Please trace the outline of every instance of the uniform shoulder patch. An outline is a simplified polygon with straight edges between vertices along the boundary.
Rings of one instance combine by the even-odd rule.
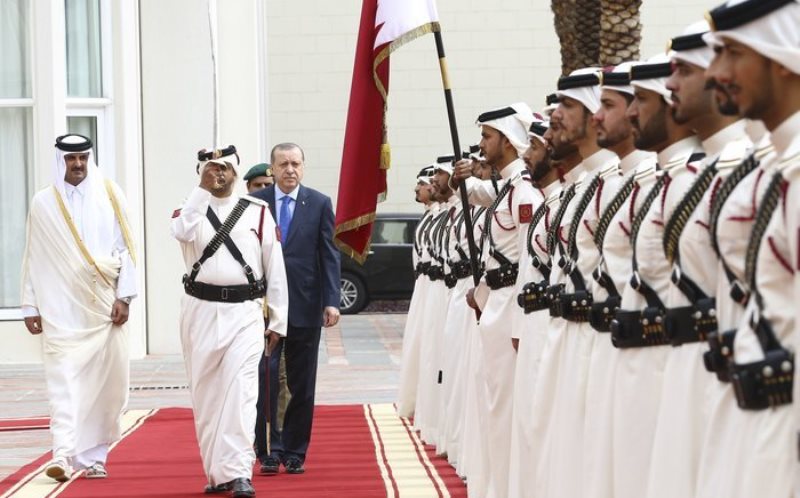
[[[268,206],[267,202],[261,199],[248,195],[242,195],[241,197],[254,204],[258,206]]]
[[[182,208],[177,208],[179,209],[175,209],[172,214],[172,218],[176,218],[180,216],[182,210],[180,209]]]
[[[532,204],[528,203],[529,204],[519,204],[519,215],[520,223],[524,224],[532,222],[533,213]]]

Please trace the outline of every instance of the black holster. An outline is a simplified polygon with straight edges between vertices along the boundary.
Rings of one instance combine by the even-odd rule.
[[[548,284],[545,280],[541,282],[529,282],[523,287],[522,291],[517,297],[517,303],[523,309],[525,314],[541,310],[547,309],[550,303],[547,292],[548,288]]]
[[[495,290],[510,286],[515,285],[518,272],[518,263],[514,263],[512,264],[502,264],[496,269],[486,271],[486,281],[491,290]]]
[[[569,321],[580,323],[589,322],[593,299],[591,292],[584,290],[579,290],[574,293],[568,294],[561,294],[560,298],[563,318]]]
[[[565,284],[556,284],[547,288],[547,296],[549,303],[549,312],[551,317],[562,317],[562,305],[560,297],[563,292],[565,288]]]
[[[792,403],[792,397],[794,361],[793,354],[783,349],[775,349],[766,352],[764,360],[746,364],[739,365],[735,363],[731,365],[731,380],[739,407],[744,410],[760,410]]]
[[[612,344],[618,348],[638,348],[658,346],[669,344],[669,341],[664,331],[664,310],[657,307],[648,307],[641,311],[618,310],[610,325],[612,336]]]
[[[737,330],[733,329],[722,333],[716,331],[708,334],[707,341],[709,345],[709,350],[704,352],[703,359],[705,368],[710,372],[715,373],[718,379],[722,382],[730,382],[730,368],[733,356],[735,335]]]
[[[688,343],[700,342],[706,340],[709,334],[717,330],[715,298],[703,298],[690,306],[667,309],[664,322],[666,333],[674,347]]]
[[[444,282],[447,288],[454,288],[458,280],[455,274],[451,273],[447,273],[449,274],[444,275]]]
[[[608,332],[611,330],[610,325],[621,305],[621,296],[611,296],[603,302],[596,302],[592,304],[590,314],[590,323],[593,328],[600,332]]]

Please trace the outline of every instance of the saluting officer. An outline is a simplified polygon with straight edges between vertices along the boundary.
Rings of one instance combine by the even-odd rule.
[[[273,219],[265,202],[251,197],[233,194],[239,160],[234,145],[224,148],[197,152],[200,185],[195,187],[182,208],[173,214],[172,234],[180,242],[186,267],[180,324],[183,352],[190,384],[196,431],[205,472],[209,481],[205,493],[223,493],[230,490],[235,497],[256,496],[250,480],[255,459],[253,446],[258,388],[258,366],[267,341],[271,350],[280,336],[285,336],[287,328],[288,294],[283,255]],[[269,320],[267,331],[264,326],[266,316]]]

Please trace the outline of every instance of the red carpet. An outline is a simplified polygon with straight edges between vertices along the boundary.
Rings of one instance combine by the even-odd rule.
[[[20,418],[0,419],[0,432],[45,429],[49,429],[49,417],[36,417],[34,418]]]
[[[274,477],[255,476],[253,481],[259,496],[318,498],[366,498],[411,496],[420,497],[466,497],[466,489],[447,462],[424,449],[416,436],[408,431],[407,422],[398,418],[390,405],[317,406],[311,448],[305,465],[306,473],[302,475],[289,475],[284,472]],[[27,477],[47,460],[47,455],[0,483],[0,494],[6,493],[17,481],[26,480],[45,485],[45,492],[34,496],[57,496],[66,498],[125,497],[201,497],[206,481],[201,464],[190,409],[163,409],[144,421],[141,426],[131,431],[111,452],[108,461],[109,479],[91,481],[78,477],[61,487],[41,476]],[[7,496],[29,496],[23,486]]]

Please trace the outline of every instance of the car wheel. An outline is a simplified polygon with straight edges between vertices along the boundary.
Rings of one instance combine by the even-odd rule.
[[[354,314],[363,309],[366,303],[366,289],[363,283],[358,277],[348,274],[342,274],[341,279],[340,310],[342,314]]]

